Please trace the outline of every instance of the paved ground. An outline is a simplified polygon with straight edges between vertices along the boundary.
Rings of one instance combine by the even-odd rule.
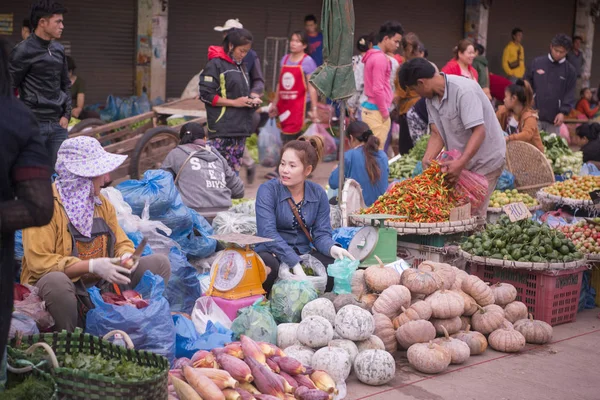
[[[422,400],[522,400],[600,400],[600,384],[598,371],[600,367],[600,322],[598,318],[599,308],[578,313],[576,322],[554,327],[553,343],[541,346],[528,345],[521,353],[514,355],[502,353],[489,349],[482,355],[471,357],[464,365],[451,367],[447,372],[439,375],[428,375],[417,372],[409,366],[405,352],[398,352],[396,377],[388,384],[380,387],[370,387],[362,384],[352,375],[347,382],[348,400],[368,399],[387,400],[417,399]]]

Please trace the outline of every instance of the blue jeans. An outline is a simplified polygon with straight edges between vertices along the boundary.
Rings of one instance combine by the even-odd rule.
[[[49,157],[51,164],[52,169],[54,170],[56,162],[57,157],[57,153],[64,140],[68,139],[68,133],[67,129],[61,127],[58,122],[39,122],[40,132],[45,144]]]

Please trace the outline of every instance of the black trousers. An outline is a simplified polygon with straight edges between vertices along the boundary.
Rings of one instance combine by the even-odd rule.
[[[399,116],[399,153],[403,155],[408,154],[413,147],[413,143],[410,134],[410,132],[407,121],[407,114],[403,114]]]
[[[280,264],[280,262],[272,253],[266,252],[260,252],[259,255],[262,259],[267,267],[269,267],[271,270],[263,284],[263,287],[266,292],[268,297],[277,278]],[[331,264],[335,261],[332,257],[322,254],[317,251],[314,251],[309,254],[316,258],[327,268]],[[330,275],[328,278],[326,288],[326,292],[331,292],[333,289],[334,280]]]

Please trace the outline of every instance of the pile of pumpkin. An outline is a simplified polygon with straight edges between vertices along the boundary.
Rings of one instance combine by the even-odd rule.
[[[214,349],[210,352],[201,350],[195,353],[191,360],[182,358],[178,360],[187,360],[181,365],[177,365],[169,372],[169,400],[273,400],[277,399],[290,400],[331,400],[339,397],[339,391],[330,375],[324,371],[305,367],[297,360],[287,355],[278,347],[270,343],[256,341],[242,334],[240,341],[231,343],[224,347]]]
[[[533,320],[524,303],[516,301],[517,291],[513,285],[501,283],[490,286],[479,278],[448,264],[425,261],[417,269],[412,268],[400,273],[393,269],[380,265],[357,271],[352,279],[352,294],[337,296],[332,302],[337,306],[350,303],[354,308],[368,310],[373,314],[374,334],[379,340],[369,339],[370,348],[394,352],[400,348],[406,350],[409,363],[418,371],[426,373],[441,373],[450,365],[463,363],[472,355],[482,354],[488,346],[500,352],[519,352],[527,343],[538,344],[548,343],[552,336],[552,327],[543,321]],[[369,366],[369,375],[381,373],[383,363]],[[353,310],[353,320],[357,320],[358,313]]]

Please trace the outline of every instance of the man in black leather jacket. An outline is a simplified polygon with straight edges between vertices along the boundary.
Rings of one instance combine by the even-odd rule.
[[[57,151],[62,143],[68,136],[67,128],[71,115],[71,104],[70,83],[64,47],[55,40],[61,37],[64,28],[63,19],[66,9],[62,4],[50,0],[39,0],[32,7],[30,22],[34,31],[27,39],[16,45],[10,56],[10,71],[13,87],[18,89],[20,98],[33,113],[38,121],[41,133],[53,167],[55,163]]]

